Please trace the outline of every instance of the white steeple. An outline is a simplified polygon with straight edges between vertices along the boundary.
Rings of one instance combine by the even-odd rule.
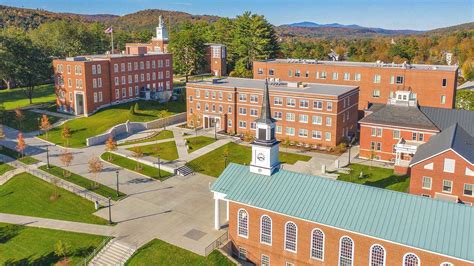
[[[159,19],[158,27],[156,27],[156,37],[153,39],[158,40],[168,41],[168,32],[162,16],[160,14]]]
[[[275,137],[275,124],[276,120],[271,117],[270,99],[269,94],[268,82],[266,79],[265,83],[265,87],[263,95],[261,111],[260,112],[260,116],[256,121],[256,138],[254,142],[252,142],[252,160],[250,166],[250,172],[271,176],[274,171],[280,167],[280,164],[278,156],[279,152],[279,143]]]

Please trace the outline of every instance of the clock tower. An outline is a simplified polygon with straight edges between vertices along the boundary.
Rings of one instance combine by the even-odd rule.
[[[268,81],[265,79],[265,86],[263,95],[261,111],[260,112],[260,116],[256,121],[256,139],[251,143],[252,149],[252,160],[250,166],[250,172],[271,176],[280,166],[278,155],[279,151],[279,141],[276,140],[275,135],[275,124],[276,120],[271,117],[270,100],[269,94]]]

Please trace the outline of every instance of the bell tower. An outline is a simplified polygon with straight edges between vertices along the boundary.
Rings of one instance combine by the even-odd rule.
[[[274,171],[280,167],[280,164],[278,156],[279,152],[279,141],[276,140],[275,135],[275,124],[276,120],[271,117],[270,101],[268,84],[268,80],[265,80],[265,86],[263,95],[261,111],[260,112],[260,116],[256,121],[256,137],[255,141],[251,143],[252,149],[252,160],[250,166],[250,172],[271,176],[274,172]]]
[[[168,31],[165,24],[162,16],[160,14],[159,18],[158,27],[156,27],[156,37],[152,38],[152,43],[154,53],[155,52],[167,52],[167,48],[169,40]]]

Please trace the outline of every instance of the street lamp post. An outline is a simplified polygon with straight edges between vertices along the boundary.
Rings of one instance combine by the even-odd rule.
[[[161,165],[160,167],[161,163],[160,157],[159,154],[157,158],[158,162],[158,166],[159,178],[161,178]]]
[[[119,172],[117,169],[116,174],[116,194],[118,198],[119,195]]]
[[[227,167],[227,156],[224,156],[224,160],[225,168]]]
[[[46,145],[47,159],[47,169],[50,169],[49,154],[49,145]]]
[[[349,149],[348,152],[348,166],[351,162],[351,149],[352,145],[353,144],[349,143],[348,148]]]
[[[215,130],[214,134],[215,132],[215,140],[217,140],[217,119],[215,119],[214,126]]]
[[[111,197],[109,197],[108,200],[109,217],[109,224],[112,224],[111,209]]]

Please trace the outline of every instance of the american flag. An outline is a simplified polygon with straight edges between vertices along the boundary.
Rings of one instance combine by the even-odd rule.
[[[108,27],[110,28],[107,28],[104,32],[108,34],[112,33],[113,32],[113,28],[112,27]]]

